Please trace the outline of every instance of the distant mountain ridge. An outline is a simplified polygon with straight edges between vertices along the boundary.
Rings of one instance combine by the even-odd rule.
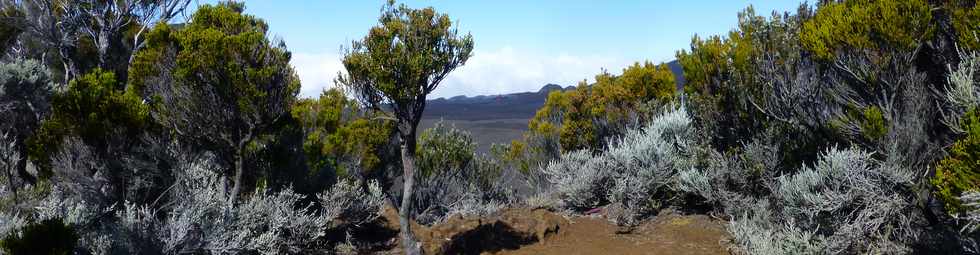
[[[566,90],[559,85],[553,84],[547,84],[538,91],[496,95],[483,95],[471,97],[457,96],[447,99],[441,98],[428,101],[423,119],[431,119],[468,120],[515,119],[530,119],[543,104],[551,91]]]
[[[561,87],[561,85],[548,83],[537,91],[495,95],[482,95],[471,97],[461,95],[448,98],[429,99],[422,119],[464,120],[469,121],[503,119],[531,119],[539,108],[543,106],[548,94],[552,91],[573,89],[574,86]],[[680,64],[675,60],[667,63],[669,67],[675,76],[677,88],[682,89],[685,82]]]
[[[487,152],[493,143],[505,144],[515,139],[520,139],[527,126],[528,122],[544,104],[549,93],[553,91],[564,91],[575,88],[571,86],[563,87],[557,84],[546,84],[537,91],[495,95],[483,95],[471,97],[463,96],[458,96],[428,100],[420,126],[420,130],[433,127],[436,122],[443,121],[447,124],[470,132],[474,140],[478,143],[477,152]],[[675,76],[677,88],[682,89],[685,82],[680,64],[675,60],[667,63],[669,67]]]

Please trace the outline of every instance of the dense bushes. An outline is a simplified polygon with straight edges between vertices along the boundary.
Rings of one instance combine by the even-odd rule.
[[[304,132],[323,128],[316,118],[331,111],[302,108],[317,102],[302,104],[296,118],[288,118],[299,84],[289,64],[285,46],[266,37],[267,25],[261,20],[243,13],[245,6],[237,2],[203,6],[182,26],[129,23],[131,29],[148,31],[130,39],[135,47],[124,52],[100,51],[98,66],[106,65],[105,70],[81,63],[72,52],[58,52],[62,62],[11,59],[53,49],[33,49],[38,31],[12,36],[26,48],[0,58],[0,114],[5,121],[0,124],[0,170],[4,170],[0,183],[0,233],[9,252],[20,254],[20,248],[54,244],[37,243],[36,226],[60,226],[75,233],[70,246],[59,252],[90,254],[237,253],[290,254],[330,251],[350,233],[377,220],[385,199],[377,179],[358,178],[362,168],[376,168],[384,158],[368,157],[388,145],[389,135],[375,132],[385,122],[365,120],[362,112],[336,118],[343,124],[321,136]],[[305,187],[302,194],[294,191],[289,183],[306,184],[307,168],[280,170],[305,174],[292,180],[269,180],[280,165],[268,156],[298,153],[301,160],[305,140],[311,161],[337,163],[325,170],[333,173],[341,164],[355,173],[313,188]],[[160,1],[140,4],[154,13],[163,21],[184,8],[189,1]],[[35,16],[52,6],[34,6],[29,3],[3,2],[4,12],[21,9]],[[57,41],[59,49],[89,48],[88,41]],[[52,84],[48,69],[63,71],[66,85]],[[64,11],[83,11],[95,7],[78,3],[64,3]],[[242,178],[255,186],[246,186],[241,200],[233,199]],[[37,30],[40,21],[24,19],[15,25]],[[289,138],[296,133],[302,133],[301,142],[270,140]],[[112,8],[106,15],[122,15],[121,22],[138,14],[120,14]],[[366,134],[380,137],[372,140],[349,139]],[[229,50],[215,50],[214,45],[227,46]],[[94,13],[75,13],[93,19]],[[132,61],[129,72],[123,70]],[[324,153],[334,158],[322,159]]]
[[[910,244],[915,243],[920,231],[916,226],[923,220],[921,215],[915,211],[914,194],[910,194],[914,178],[913,172],[893,162],[879,162],[871,158],[871,154],[858,150],[847,150],[829,149],[812,168],[805,167],[793,174],[779,177],[773,188],[774,199],[770,208],[756,207],[756,215],[772,209],[771,222],[760,224],[772,226],[779,222],[793,222],[793,227],[814,233],[809,246],[820,248],[821,252],[870,253],[904,253],[910,251]],[[747,249],[752,249],[755,244],[747,243]],[[740,217],[736,217],[733,224],[739,224]],[[736,240],[743,241],[738,238],[741,233],[735,232]],[[766,217],[747,214],[745,217]],[[746,218],[751,221],[760,219]]]
[[[287,189],[274,192],[263,187],[239,203],[232,205],[227,203],[229,195],[216,166],[214,157],[206,155],[202,157],[185,157],[177,173],[179,177],[167,196],[171,204],[168,210],[155,209],[152,205],[140,205],[128,202],[114,206],[90,197],[89,193],[65,193],[73,187],[57,188],[45,200],[41,201],[31,218],[38,220],[62,218],[69,227],[79,230],[79,248],[96,253],[174,253],[197,252],[219,253],[230,252],[256,252],[264,254],[302,253],[314,250],[331,249],[325,235],[333,229],[349,231],[377,218],[384,200],[377,182],[368,182],[366,192],[353,180],[342,181],[317,196],[316,203],[310,203],[310,198]],[[4,229],[6,234],[18,232],[14,227]],[[1,222],[5,225],[17,224],[18,217],[11,217],[15,222]]]
[[[43,119],[50,111],[51,104],[50,99],[56,86],[51,80],[49,71],[39,61],[19,59],[12,61],[0,63],[0,119],[4,120],[0,125],[0,135],[3,139],[0,145],[0,169],[4,170],[5,190],[11,192],[14,200],[18,200],[18,189],[26,184],[30,184],[36,180],[38,176],[27,171],[27,140],[41,124]]]
[[[227,203],[228,194],[209,159],[205,158],[184,167],[186,176],[179,181],[172,195],[185,197],[179,199],[165,221],[160,223],[157,231],[165,252],[196,251],[206,251],[215,253],[253,251],[265,254],[302,253],[318,248],[327,232],[331,228],[356,225],[377,218],[383,199],[377,183],[370,183],[367,192],[361,192],[354,183],[347,181],[340,182],[332,188],[317,196],[322,209],[317,210],[307,200],[305,196],[288,189],[273,191],[262,188],[257,189],[254,194],[233,206]]]
[[[346,96],[338,89],[325,90],[318,99],[300,99],[291,109],[291,116],[296,122],[304,137],[302,147],[307,159],[307,165],[315,174],[323,171],[334,172],[341,176],[363,176],[378,175],[388,163],[381,160],[389,160],[398,155],[390,155],[383,147],[389,144],[394,130],[393,124],[386,121],[374,119],[371,113],[359,106],[356,101]],[[360,139],[350,139],[355,137]]]
[[[824,59],[830,59],[843,50],[851,51],[884,49],[889,48],[909,51],[918,47],[920,41],[929,39],[934,31],[932,20],[932,11],[928,1],[920,0],[896,1],[851,0],[839,2],[829,2],[820,6],[814,16],[803,25],[801,35],[801,44],[817,56]]]
[[[67,226],[58,219],[50,219],[35,223],[28,224],[16,233],[11,233],[0,241],[0,247],[6,254],[72,254],[77,242],[77,235],[71,227]]]
[[[980,173],[977,169],[977,152],[980,148],[980,117],[978,117],[977,108],[980,104],[976,82],[977,64],[980,56],[975,53],[960,54],[963,60],[956,68],[950,67],[949,85],[946,87],[945,98],[948,103],[949,110],[944,121],[954,130],[966,136],[954,142],[949,149],[947,156],[937,163],[935,176],[930,180],[936,188],[936,196],[945,203],[946,211],[954,215],[965,212],[966,208],[962,206],[959,197],[969,191],[980,189]]]
[[[402,220],[416,212],[418,224],[435,224],[453,215],[486,216],[508,206],[552,207],[574,214],[600,207],[616,223],[632,227],[667,208],[709,214],[728,221],[735,252],[753,254],[898,253],[977,253],[980,221],[980,157],[980,94],[978,89],[977,8],[975,1],[847,0],[801,5],[795,14],[756,15],[751,7],[738,15],[739,25],[725,36],[693,37],[690,49],[676,53],[688,82],[680,96],[666,64],[635,63],[618,75],[602,72],[594,83],[552,93],[533,118],[523,139],[478,156],[470,134],[440,123],[414,140],[425,97],[436,85],[409,91],[398,80],[373,70],[392,63],[372,60],[371,55],[413,62],[383,49],[402,33],[406,26],[427,19],[446,48],[432,67],[435,82],[468,59],[473,39],[456,35],[447,16],[388,3],[377,30],[347,51],[345,82],[370,109],[337,90],[326,91],[317,99],[296,99],[298,83],[285,46],[267,37],[268,24],[246,13],[240,2],[204,6],[185,24],[130,27],[149,31],[143,45],[123,53],[135,54],[128,73],[104,61],[126,58],[85,42],[52,42],[56,50],[93,49],[103,70],[77,52],[57,52],[61,64],[49,57],[52,49],[29,49],[0,57],[0,169],[0,236],[7,253],[38,245],[39,236],[58,239],[57,252],[114,254],[213,253],[285,254],[331,252],[342,242],[360,245],[351,235],[378,221],[385,196],[404,198]],[[2,42],[38,43],[37,28],[18,23],[0,28]],[[414,192],[399,194],[390,188],[400,184],[391,173],[418,167],[418,174],[401,181],[418,183]],[[64,71],[67,87],[54,84],[48,70]],[[0,15],[42,15],[11,7]],[[392,111],[401,117],[401,125],[389,121]],[[397,165],[399,155],[415,164]],[[41,61],[8,58],[35,56]],[[398,48],[408,53],[427,49]],[[294,161],[286,170],[279,161]]]
[[[658,205],[692,209],[704,209],[729,220],[737,253],[760,254],[888,253],[933,252],[976,252],[976,202],[973,191],[978,188],[971,165],[973,124],[978,103],[975,84],[976,54],[942,46],[953,41],[943,18],[933,18],[937,11],[962,11],[957,7],[947,10],[937,9],[925,1],[845,1],[819,3],[815,11],[804,5],[793,15],[755,16],[751,9],[739,15],[739,27],[726,37],[694,38],[691,51],[677,53],[689,82],[685,88],[693,132],[713,139],[706,141],[693,138],[670,140],[677,152],[664,154],[654,146],[623,146],[614,142],[602,152],[577,151],[565,154],[544,169],[564,208],[621,207],[636,220],[655,213]],[[646,165],[643,171],[620,171],[643,157],[659,158],[663,164]],[[959,208],[954,215],[934,209],[933,187],[939,199]],[[652,132],[629,131],[621,141],[636,141]],[[959,138],[948,150],[948,157],[935,166],[946,145]],[[947,63],[955,69],[937,70],[935,63]],[[933,165],[937,171],[930,187],[928,173]],[[895,20],[888,24],[872,21],[882,19]],[[941,84],[948,84],[944,95]]]
[[[418,159],[416,163],[418,167],[420,176],[425,177],[435,174],[439,171],[449,171],[459,169],[467,169],[476,155],[475,150],[477,145],[472,139],[468,132],[455,128],[455,126],[448,126],[441,121],[435,124],[432,128],[425,130],[420,134],[417,151]]]
[[[438,122],[435,126],[422,132],[417,153],[419,161],[416,163],[420,172],[416,177],[416,190],[413,207],[418,208],[417,222],[424,224],[432,224],[440,222],[453,215],[468,215],[483,216],[491,214],[515,200],[513,189],[521,183],[502,179],[504,170],[499,159],[485,155],[476,155],[475,150],[476,145],[468,132]]]
[[[30,140],[30,155],[32,159],[41,162],[47,162],[51,152],[57,151],[60,142],[68,136],[77,136],[89,143],[103,148],[107,146],[107,137],[114,135],[129,135],[133,137],[146,127],[149,113],[149,107],[143,103],[137,91],[129,90],[124,90],[121,82],[117,80],[115,74],[97,68],[92,73],[86,74],[70,82],[66,91],[55,94],[52,99],[52,116],[44,121],[39,130]]]
[[[937,189],[936,194],[938,198],[945,202],[947,211],[951,213],[962,213],[964,209],[958,197],[968,191],[980,189],[980,155],[977,154],[980,152],[980,117],[978,117],[976,110],[971,110],[962,120],[962,128],[966,133],[967,136],[955,142],[949,150],[949,155],[937,164],[935,177],[932,179],[932,183]]]
[[[651,109],[655,109],[657,103],[663,104],[675,98],[675,78],[665,63],[657,65],[650,62],[641,63],[636,63],[624,69],[621,75],[613,75],[605,72],[595,76],[596,83],[592,84],[581,82],[575,89],[567,91],[553,91],[549,94],[544,106],[538,111],[528,125],[530,136],[559,139],[561,151],[565,152],[588,148],[595,150],[602,149],[607,139],[619,135],[629,127],[636,126],[652,113]]]
[[[811,168],[805,166],[796,173],[778,177],[772,183],[772,198],[760,201],[756,206],[745,205],[748,211],[742,215],[735,215],[731,227],[736,241],[751,254],[764,254],[795,253],[801,248],[818,253],[907,253],[922,231],[918,226],[925,219],[915,210],[914,197],[910,192],[914,177],[909,170],[890,162],[879,162],[871,158],[871,154],[859,150],[849,149],[845,150],[831,149],[822,155],[821,159]]]
[[[924,230],[921,226],[925,219],[916,206],[915,178],[912,171],[896,162],[875,160],[870,153],[855,149],[829,149],[810,167],[805,165],[781,175],[775,173],[774,153],[779,150],[762,140],[746,145],[744,151],[733,157],[697,148],[700,144],[691,135],[693,130],[686,112],[683,108],[657,116],[646,128],[631,131],[604,153],[592,154],[586,151],[577,151],[566,154],[543,170],[562,202],[559,206],[578,210],[607,205],[613,205],[622,209],[622,215],[611,214],[612,218],[622,224],[632,223],[667,206],[686,207],[685,196],[692,195],[704,201],[732,219],[730,229],[740,250],[750,254],[908,252]]]
[[[608,150],[598,154],[593,154],[588,150],[580,150],[566,154],[542,170],[561,200],[560,206],[577,210],[588,209],[609,203],[620,206],[623,210],[623,215],[617,215],[616,221],[628,225],[641,217],[651,213],[662,207],[666,201],[676,194],[675,179],[678,172],[690,167],[690,148],[693,144],[693,132],[687,112],[683,107],[674,109],[671,105],[662,113],[653,118],[645,127],[628,131],[623,137],[612,142]]]

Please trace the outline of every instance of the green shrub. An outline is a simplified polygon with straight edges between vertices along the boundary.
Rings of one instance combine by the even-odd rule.
[[[924,0],[853,0],[840,2],[831,2],[820,6],[813,18],[804,23],[801,32],[801,44],[819,58],[824,59],[831,59],[839,51],[847,49],[878,49],[891,48],[905,50],[912,50],[922,41],[930,38],[935,30],[931,22],[932,18],[931,8],[928,2]]]
[[[957,5],[953,3],[958,1],[951,1],[951,6],[949,6],[953,28],[956,33],[957,44],[961,47],[972,49],[980,49],[980,26],[980,2],[971,5]],[[967,1],[959,1],[963,3]]]
[[[436,123],[434,127],[424,130],[420,135],[416,151],[418,156],[418,160],[416,164],[422,177],[427,177],[442,171],[457,171],[467,169],[470,164],[474,159],[477,144],[473,140],[469,132],[458,129],[453,125],[446,125],[441,121]]]
[[[103,146],[107,137],[114,135],[114,131],[121,129],[132,135],[148,126],[149,108],[135,91],[123,89],[122,84],[118,82],[114,73],[100,69],[95,70],[71,81],[66,91],[54,95],[52,99],[52,115],[43,121],[40,127],[27,142],[29,158],[42,164],[46,164],[49,156],[59,150],[58,146],[65,137],[71,135],[78,136],[88,143],[99,146]]]
[[[861,132],[864,137],[870,140],[875,140],[879,139],[883,137],[888,133],[888,129],[886,125],[886,120],[884,119],[882,111],[878,107],[873,106],[866,108],[863,112],[863,120],[860,124],[861,128]]]
[[[20,234],[12,233],[0,241],[0,247],[6,254],[71,254],[76,245],[78,239],[78,235],[75,230],[65,224],[59,219],[49,219],[36,223],[28,224],[22,229]]]
[[[980,114],[975,109],[968,112],[962,120],[961,125],[968,135],[952,144],[948,156],[939,162],[936,168],[936,175],[931,181],[936,189],[936,196],[944,202],[949,213],[959,213],[965,210],[958,197],[966,191],[977,190],[980,185]]]

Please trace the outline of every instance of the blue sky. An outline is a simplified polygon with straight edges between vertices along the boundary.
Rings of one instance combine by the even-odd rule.
[[[770,0],[748,1],[722,0],[700,1],[592,1],[570,0],[524,1],[511,0],[489,1],[410,0],[400,2],[414,8],[431,6],[457,21],[460,31],[472,33],[475,41],[474,57],[453,73],[429,98],[465,95],[498,94],[537,90],[547,82],[567,86],[592,77],[603,69],[619,74],[624,67],[636,61],[662,62],[672,60],[676,51],[688,47],[692,36],[724,34],[735,26],[738,12],[751,4],[758,13],[767,15],[773,11],[794,11],[800,3],[793,0]],[[363,37],[374,24],[384,1],[316,1],[246,0],[246,12],[264,19],[269,23],[272,34],[283,39],[293,54],[293,63],[302,81],[301,96],[317,96],[323,89],[334,86],[333,79],[342,68],[340,61],[340,47]]]

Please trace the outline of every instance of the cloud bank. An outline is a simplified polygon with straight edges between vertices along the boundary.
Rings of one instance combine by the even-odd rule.
[[[562,53],[550,55],[518,50],[509,47],[486,51],[475,50],[473,55],[464,66],[459,68],[450,74],[429,98],[448,97],[463,95],[471,96],[536,91],[548,82],[565,86],[576,85],[579,81],[586,80],[592,81],[594,75],[605,69],[617,74],[632,61],[596,55],[574,55]],[[302,82],[301,97],[317,97],[322,90],[334,87],[334,79],[343,68],[338,54],[311,53],[294,53],[292,62]]]
[[[343,68],[339,54],[317,53],[293,53],[291,62],[301,81],[300,97],[313,98],[318,97],[323,90],[334,87],[334,80]]]

